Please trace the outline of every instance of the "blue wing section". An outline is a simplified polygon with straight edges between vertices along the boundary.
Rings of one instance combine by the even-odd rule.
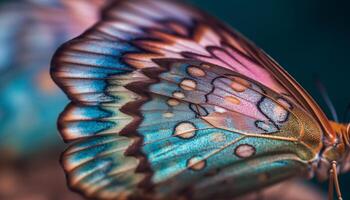
[[[54,80],[65,92],[72,102],[60,116],[58,124],[62,137],[70,146],[62,156],[63,163],[71,188],[93,198],[112,199],[118,198],[123,199],[129,196],[140,196],[140,185],[147,185],[149,177],[152,173],[139,147],[141,142],[140,136],[135,130],[141,122],[140,107],[148,98],[141,92],[134,92],[128,89],[128,85],[134,82],[144,82],[145,86],[150,79],[138,71],[137,67],[153,67],[158,66],[151,59],[157,57],[163,57],[163,55],[151,53],[140,57],[124,58],[126,54],[145,52],[145,50],[136,46],[133,41],[148,35],[146,29],[158,28],[166,31],[170,31],[168,23],[159,26],[158,22],[174,21],[190,26],[194,24],[192,10],[178,3],[167,1],[157,2],[148,0],[144,1],[117,1],[104,11],[102,15],[102,20],[93,27],[77,38],[63,45],[56,53],[52,62],[51,75]],[[130,168],[128,172],[116,175],[112,172],[126,167]],[[130,64],[138,62],[139,66]],[[119,145],[124,146],[120,150]],[[144,61],[145,57],[149,61]]]
[[[128,196],[137,195],[137,186],[147,175],[135,172],[140,164],[140,160],[134,156],[126,156],[139,141],[138,137],[124,136],[120,133],[135,121],[134,117],[121,111],[124,106],[141,98],[139,95],[127,90],[124,86],[133,81],[132,77],[141,80],[145,77],[130,73],[134,70],[122,61],[122,55],[126,52],[137,51],[130,44],[122,42],[103,41],[92,39],[78,39],[64,45],[56,54],[52,63],[51,73],[53,78],[72,101],[60,116],[58,124],[63,139],[72,145],[62,154],[62,164],[67,174],[69,185],[74,189],[84,193],[88,197],[113,199]]]

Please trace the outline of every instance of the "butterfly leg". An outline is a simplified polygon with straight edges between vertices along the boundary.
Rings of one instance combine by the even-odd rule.
[[[342,195],[340,189],[339,181],[338,179],[337,166],[337,162],[335,161],[334,160],[331,164],[331,168],[329,172],[330,173],[329,180],[329,194],[328,198],[329,200],[333,200],[334,190],[334,186],[335,188],[338,200],[343,200]]]
[[[333,200],[334,194],[334,184],[333,173],[334,175],[333,169],[330,169],[329,172],[329,179],[328,194],[328,200]]]

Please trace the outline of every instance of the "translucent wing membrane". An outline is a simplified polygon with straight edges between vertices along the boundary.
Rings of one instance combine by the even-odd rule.
[[[307,162],[312,162],[321,147],[321,129],[313,117],[314,113],[302,95],[295,92],[299,89],[283,83],[290,81],[282,70],[279,66],[239,35],[197,10],[173,1],[129,0],[117,2],[104,11],[102,20],[81,36],[62,46],[53,59],[51,73],[54,80],[66,93],[72,102],[60,116],[59,127],[64,140],[71,145],[62,156],[62,162],[72,188],[89,197],[103,199],[148,198],[153,199],[190,198],[195,199],[230,198],[254,188],[258,188],[305,171]],[[254,182],[239,181],[245,175]],[[267,178],[276,172],[282,172],[272,178]],[[236,184],[225,184],[231,180]]]

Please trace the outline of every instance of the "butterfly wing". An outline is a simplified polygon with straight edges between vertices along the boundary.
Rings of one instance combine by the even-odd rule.
[[[307,163],[312,161],[321,147],[321,131],[317,122],[305,110],[310,110],[301,94],[295,92],[298,87],[282,84],[292,81],[277,73],[276,69],[281,69],[240,35],[230,30],[201,12],[173,1],[119,1],[106,10],[101,21],[81,36],[63,46],[53,58],[52,77],[67,94],[72,101],[58,121],[63,138],[72,145],[62,156],[63,164],[71,187],[90,197],[106,199],[147,196],[159,198],[182,195],[202,199],[228,191],[233,196],[254,188],[270,184],[304,170]],[[266,173],[274,174],[273,179],[262,179],[262,181],[251,181]],[[241,182],[232,187],[224,182],[228,179]],[[223,186],[211,191],[204,189],[221,183]]]

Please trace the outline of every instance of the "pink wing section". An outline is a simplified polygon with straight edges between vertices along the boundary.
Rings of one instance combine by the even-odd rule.
[[[131,0],[127,1],[120,1],[105,12],[104,20],[93,29],[86,34],[87,37],[97,39],[101,38],[115,40],[131,41],[136,46],[144,51],[133,53],[129,53],[124,56],[124,60],[129,64],[137,68],[153,67],[157,65],[152,60],[158,58],[189,58],[196,59],[218,65],[239,73],[247,77],[251,78],[280,93],[287,93],[265,68],[261,67],[245,49],[245,45],[241,41],[241,36],[235,34],[216,21],[195,9],[172,1]]]

